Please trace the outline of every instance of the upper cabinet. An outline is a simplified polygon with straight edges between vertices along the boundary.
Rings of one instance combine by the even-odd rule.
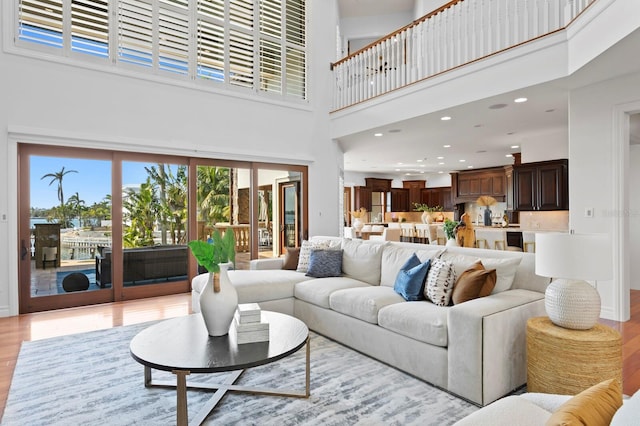
[[[443,207],[444,211],[452,211],[453,209],[452,195],[451,187],[434,187],[432,188],[425,188],[421,190],[421,199],[420,203],[426,204],[430,207],[434,207],[439,206]]]
[[[426,180],[408,180],[403,182],[403,188],[408,189],[409,193],[409,205],[411,211],[416,203],[422,203],[421,190],[426,187]]]
[[[514,209],[522,211],[537,211],[568,210],[568,160],[564,159],[516,165],[513,166],[514,204]]]
[[[391,185],[392,179],[370,178],[365,178],[365,185],[373,191],[371,192],[389,192],[391,189]]]
[[[452,198],[454,204],[469,202],[475,202],[479,196],[486,195],[492,196],[498,201],[505,202],[507,197],[507,181],[504,167],[491,168],[469,171],[452,172]]]
[[[409,190],[404,188],[391,188],[390,192],[391,198],[391,211],[396,212],[407,212],[412,210],[411,207],[413,207],[409,204],[410,194]]]
[[[356,186],[354,189],[354,206],[355,210],[359,210],[361,208],[365,208],[369,213],[372,209],[372,192],[371,188],[367,187],[360,186]]]

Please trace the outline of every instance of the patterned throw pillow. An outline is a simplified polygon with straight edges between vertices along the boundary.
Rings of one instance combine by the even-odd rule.
[[[456,279],[455,271],[452,262],[438,258],[432,260],[430,269],[427,275],[427,279],[424,292],[426,298],[439,306],[448,306],[450,302],[452,292]]]
[[[332,249],[312,249],[310,255],[308,270],[305,276],[309,276],[317,278],[334,277],[342,276],[342,258],[343,254],[342,250]]]
[[[414,253],[405,263],[401,268],[396,278],[394,286],[394,291],[402,296],[406,301],[416,301],[424,299],[424,289],[426,277],[430,266],[430,259],[423,263],[422,263],[416,254]]]
[[[308,270],[309,262],[310,258],[311,250],[315,248],[318,249],[324,249],[329,248],[329,244],[325,241],[319,242],[315,242],[304,240],[301,245],[300,250],[297,267],[296,271],[306,273]]]

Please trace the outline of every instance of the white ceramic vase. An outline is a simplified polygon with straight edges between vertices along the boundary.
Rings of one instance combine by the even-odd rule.
[[[210,336],[222,336],[228,334],[233,317],[238,304],[238,297],[236,289],[231,283],[228,276],[227,271],[231,263],[220,264],[220,272],[217,274],[220,282],[220,292],[214,292],[214,273],[210,273],[206,284],[200,294],[199,300],[200,310]]]
[[[364,225],[364,224],[360,218],[354,218],[352,225],[353,228],[356,232],[360,232],[362,229]]]
[[[460,245],[456,242],[458,241],[454,238],[451,238],[447,240],[446,245],[448,247],[457,247]]]
[[[431,214],[431,213],[424,211],[421,216],[422,223],[426,224],[430,224],[433,222],[433,218]]]

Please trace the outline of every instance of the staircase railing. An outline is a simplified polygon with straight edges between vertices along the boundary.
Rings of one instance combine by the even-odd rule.
[[[442,73],[479,60],[563,29],[597,0],[454,0],[406,26],[333,64],[335,81],[334,110],[345,108]]]

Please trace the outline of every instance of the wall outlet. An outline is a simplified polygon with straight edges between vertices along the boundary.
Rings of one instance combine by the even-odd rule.
[[[594,208],[586,208],[585,211],[584,216],[587,218],[592,218],[594,215]]]

